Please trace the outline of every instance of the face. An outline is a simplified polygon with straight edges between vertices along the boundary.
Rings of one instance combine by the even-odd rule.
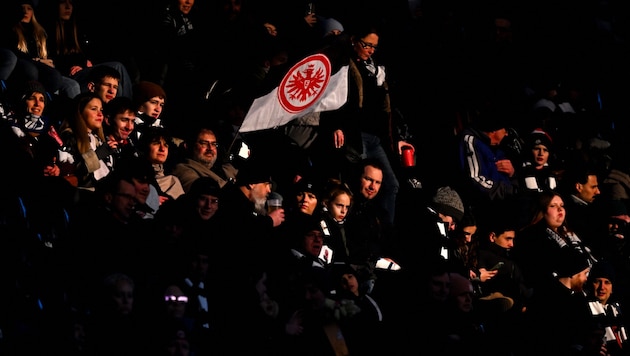
[[[351,204],[351,198],[347,193],[343,193],[338,195],[331,201],[327,203],[328,210],[332,216],[336,221],[343,221],[347,215],[349,211]]]
[[[107,103],[116,97],[118,90],[119,86],[119,82],[117,79],[110,77],[104,77],[100,82],[89,85],[88,88],[92,88],[90,90],[99,96],[104,103]]]
[[[160,137],[149,144],[149,148],[148,157],[151,163],[156,164],[164,164],[168,158],[169,150],[169,145],[164,138]]]
[[[452,216],[450,216],[440,213],[438,213],[438,215],[442,222],[446,223],[448,226],[448,230],[450,231],[454,231],[456,228],[456,223]]]
[[[136,190],[136,195],[135,197],[137,202],[141,204],[146,204],[147,199],[150,193],[150,185],[148,181],[135,178],[131,179],[133,180],[134,186]]]
[[[611,281],[607,278],[600,277],[602,278],[595,278],[592,282],[592,286],[593,294],[601,303],[605,305],[610,297],[613,291],[613,285]]]
[[[160,97],[156,96],[143,103],[138,110],[156,119],[158,118],[163,110],[165,103],[165,99]]]
[[[198,135],[193,152],[193,159],[199,162],[203,163],[212,167],[217,159],[218,149],[218,145],[216,137],[213,133],[207,132],[203,132]]]
[[[448,273],[443,273],[443,274],[430,277],[429,285],[429,289],[430,295],[433,301],[442,302],[446,301],[447,297],[449,296],[450,290],[450,278]]]
[[[201,194],[197,200],[197,205],[196,210],[202,220],[208,220],[213,217],[218,210],[219,206],[219,201],[218,197],[211,195],[205,194]]]
[[[135,206],[136,202],[135,198],[136,194],[136,190],[133,184],[122,180],[119,184],[118,190],[115,194],[107,196],[108,202],[111,208],[112,213],[121,221],[128,221],[133,214],[135,214]]]
[[[455,302],[455,306],[462,312],[466,313],[472,311],[473,307],[473,288],[472,283],[468,280],[464,278],[459,278],[455,285],[451,284],[450,292],[453,297]]]
[[[488,136],[490,139],[490,145],[495,146],[500,144],[503,139],[507,136],[508,136],[507,130],[505,128],[501,128],[501,129],[496,130],[489,133]]]
[[[33,7],[29,4],[22,4],[22,8],[23,18],[22,16],[21,22],[26,23],[30,23],[32,19],[34,12],[34,11]]]
[[[199,253],[192,258],[191,265],[191,269],[194,276],[199,279],[203,279],[207,275],[209,268],[209,256],[204,253]]]
[[[565,218],[565,212],[564,203],[561,197],[556,195],[552,199],[543,214],[543,217],[549,227],[555,230],[561,226],[564,222]]]
[[[533,159],[533,163],[534,162],[536,167],[541,167],[548,162],[549,156],[549,151],[547,147],[543,145],[535,145],[532,149],[531,151]]]
[[[72,14],[73,8],[73,2],[70,0],[60,0],[58,3],[58,7],[59,17],[61,20],[68,21],[70,18]]]
[[[312,215],[315,210],[317,206],[318,201],[317,197],[314,193],[310,192],[299,192],[296,196],[298,207],[300,211],[309,215]]]
[[[188,299],[183,292],[180,287],[175,285],[171,285],[166,288],[164,295],[166,305],[166,309],[167,314],[175,318],[179,319],[183,318],[186,310],[186,306]]]
[[[133,293],[134,293],[133,287],[128,281],[124,280],[119,280],[116,284],[115,289],[112,295],[114,301],[116,306],[116,310],[123,315],[127,315],[131,313],[133,309],[134,297]]]
[[[472,241],[472,237],[476,234],[478,227],[475,225],[471,225],[473,226],[468,226],[462,227],[462,232],[464,239],[464,241],[467,243],[471,243]]]
[[[254,203],[256,212],[263,215],[267,213],[266,202],[268,194],[270,194],[272,186],[270,182],[264,182],[262,183],[250,184],[251,190],[250,201]]]
[[[38,92],[34,92],[25,100],[26,108],[26,112],[32,115],[41,116],[45,108],[45,98],[44,94]]]
[[[363,175],[361,176],[360,189],[360,194],[365,198],[369,200],[375,198],[379,191],[382,184],[383,176],[382,170],[372,166],[367,165],[364,169]]]
[[[135,114],[131,111],[127,111],[115,115],[113,119],[106,118],[106,120],[112,128],[112,135],[119,141],[128,140],[130,135],[135,127]]]
[[[589,175],[586,184],[577,183],[576,186],[577,196],[583,200],[588,203],[593,203],[596,197],[601,193],[599,189],[597,175]]]
[[[88,129],[88,133],[102,128],[104,118],[103,113],[103,106],[101,100],[97,98],[92,98],[83,109],[82,113],[82,117],[84,120]]]
[[[314,230],[309,232],[304,236],[303,243],[304,252],[305,252],[314,257],[318,257],[322,249],[323,245],[323,235],[321,231]]]
[[[195,2],[194,0],[178,0],[178,7],[179,11],[183,13],[184,15],[188,15],[192,9],[193,6]]]
[[[371,33],[364,37],[359,39],[355,39],[353,43],[353,48],[358,57],[362,60],[367,60],[372,57],[378,46],[379,37],[377,34]]]
[[[346,273],[341,276],[341,284],[342,288],[348,291],[357,296],[359,295],[359,284],[357,278],[354,274],[350,273]]]
[[[500,234],[501,235],[496,235],[495,233],[491,233],[490,240],[497,245],[503,248],[508,250],[514,247],[515,231],[513,230],[507,230]]]

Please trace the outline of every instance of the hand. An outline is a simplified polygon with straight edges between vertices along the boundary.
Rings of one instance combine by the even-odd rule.
[[[70,76],[74,76],[75,75],[82,70],[83,70],[83,68],[79,66],[72,66],[70,69]]]
[[[508,159],[501,159],[503,160],[499,160],[495,163],[497,168],[499,172],[508,175],[508,177],[512,177],[514,175],[515,171],[511,161]]]
[[[484,282],[494,277],[498,272],[498,270],[487,270],[484,268],[480,268],[479,270],[480,274],[479,278],[481,282]]]
[[[34,60],[38,62],[40,62],[49,66],[53,68],[55,67],[53,62],[52,59],[48,59],[36,58]]]
[[[334,142],[335,148],[342,148],[345,143],[345,139],[344,134],[342,130],[337,130],[335,131],[334,132]]]
[[[59,176],[60,174],[60,168],[56,165],[51,165],[45,167],[43,172],[44,176]]]
[[[412,147],[412,148],[415,153],[415,147],[411,144],[404,141],[398,141],[398,154],[401,155],[402,155],[402,149],[404,146],[408,146]]]
[[[284,222],[285,218],[285,212],[283,208],[280,208],[275,210],[268,214],[268,216],[272,218],[273,222],[273,226],[276,227],[280,225]]]
[[[285,325],[285,332],[289,335],[300,335],[303,331],[304,327],[302,325],[303,320],[302,313],[301,311],[295,311]]]

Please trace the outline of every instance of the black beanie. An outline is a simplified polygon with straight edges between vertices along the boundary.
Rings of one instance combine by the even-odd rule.
[[[614,284],[616,279],[616,275],[614,267],[612,264],[606,261],[599,261],[594,264],[589,273],[589,279],[604,278],[608,279],[612,283]]]
[[[45,102],[45,104],[48,104],[48,95],[44,85],[37,81],[27,81],[22,88],[21,93],[19,100],[22,102],[31,96],[35,92],[43,94]]]
[[[526,140],[526,144],[527,148],[531,149],[537,145],[544,145],[548,150],[552,150],[552,145],[553,143],[550,135],[546,132],[541,129],[536,129],[530,133]]]
[[[557,266],[556,273],[557,277],[570,277],[581,272],[590,266],[590,262],[589,258],[586,254],[576,250],[570,247],[566,247],[560,251],[557,261]]]

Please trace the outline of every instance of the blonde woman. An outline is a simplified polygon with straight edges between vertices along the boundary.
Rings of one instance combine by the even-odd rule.
[[[45,29],[38,21],[35,15],[35,8],[32,1],[24,0],[19,3],[19,8],[17,8],[15,23],[12,27],[12,43],[6,44],[11,48],[18,58],[18,60],[12,76],[12,82],[17,83],[36,80],[43,84],[49,94],[59,93],[69,97],[73,97],[81,91],[77,82],[69,78],[63,77],[61,73],[55,67],[55,65],[49,57],[47,47],[48,35]]]

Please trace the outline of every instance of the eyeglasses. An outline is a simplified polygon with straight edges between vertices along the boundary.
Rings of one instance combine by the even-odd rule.
[[[188,297],[186,296],[181,296],[169,295],[165,295],[164,298],[166,302],[178,302],[187,303],[188,301]]]
[[[211,147],[218,148],[219,146],[218,142],[211,142],[204,140],[200,140],[196,143],[205,149],[209,149]]]
[[[379,48],[377,47],[379,46],[368,43],[367,43],[361,40],[358,40],[358,42],[364,50],[365,49],[371,48],[376,51]]]

